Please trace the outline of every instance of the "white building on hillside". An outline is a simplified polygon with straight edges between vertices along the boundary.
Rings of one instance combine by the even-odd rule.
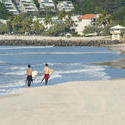
[[[74,7],[71,1],[59,1],[57,5],[58,10],[60,11],[65,10],[67,12],[71,11],[75,8]]]
[[[86,14],[81,16],[77,19],[80,21],[76,22],[77,27],[76,25],[75,31],[80,35],[83,35],[83,31],[85,28],[85,27],[90,25],[91,26],[95,25],[97,21],[97,19],[99,16],[99,14]]]
[[[0,24],[7,24],[7,20],[1,19],[0,20]]]
[[[55,11],[55,6],[53,0],[39,0],[40,5],[40,9],[44,11]]]
[[[13,0],[2,0],[0,1],[4,4],[8,11],[13,13],[14,14],[19,14],[19,11],[18,10],[12,1]]]
[[[35,6],[37,5],[35,5],[33,0],[14,0],[16,1],[8,0],[1,0],[1,1],[6,7],[8,11],[13,13],[14,14],[24,13],[29,12],[38,11],[37,7]]]
[[[37,5],[35,5],[33,0],[16,0],[18,10],[21,12],[25,13],[30,12],[38,11],[37,7],[35,6]]]

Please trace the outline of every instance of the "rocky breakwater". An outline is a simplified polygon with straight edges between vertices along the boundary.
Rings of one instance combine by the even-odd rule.
[[[3,35],[5,36],[0,36],[0,45],[4,45],[23,46],[31,45],[32,46],[102,46],[115,44],[119,44],[125,42],[125,41],[112,41],[111,39],[104,37],[72,37],[68,38],[64,37],[50,37],[34,36],[7,36]]]

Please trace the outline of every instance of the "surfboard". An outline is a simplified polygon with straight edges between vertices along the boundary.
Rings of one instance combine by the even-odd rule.
[[[50,75],[55,71],[52,69],[50,69],[49,74]]]
[[[33,71],[32,73],[32,77],[36,77],[38,73],[37,71]]]

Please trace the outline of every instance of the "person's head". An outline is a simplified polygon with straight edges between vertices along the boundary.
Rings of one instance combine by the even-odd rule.
[[[29,63],[28,68],[31,68],[31,65]]]
[[[44,65],[48,67],[48,64],[46,64]]]

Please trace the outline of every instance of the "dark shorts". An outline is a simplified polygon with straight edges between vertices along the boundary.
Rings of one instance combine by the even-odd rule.
[[[29,81],[33,81],[31,74],[30,76],[27,76],[27,80]]]

